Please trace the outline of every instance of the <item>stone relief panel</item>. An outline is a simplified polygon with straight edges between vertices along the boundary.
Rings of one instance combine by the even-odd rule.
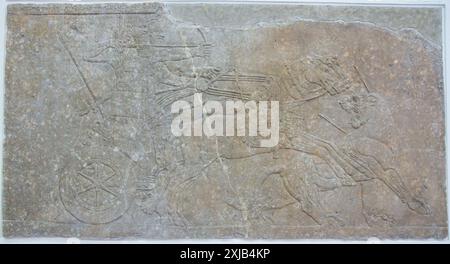
[[[181,20],[172,14],[170,4],[42,5],[9,5],[7,38],[3,202],[3,232],[7,237],[74,236],[85,238],[320,238],[443,238],[447,236],[447,216],[446,212],[442,48],[413,30],[392,30],[369,23],[310,20],[268,21],[252,26],[204,25]],[[178,137],[171,134],[171,105],[178,100],[193,101],[195,93],[201,93],[204,101],[278,101],[280,105],[279,143],[273,147],[263,148],[258,145],[259,137],[242,136]]]

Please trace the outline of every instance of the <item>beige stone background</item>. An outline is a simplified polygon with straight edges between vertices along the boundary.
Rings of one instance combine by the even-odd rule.
[[[169,8],[172,16],[184,21],[209,27],[226,26],[231,28],[236,27],[253,27],[265,21],[292,20],[345,21],[343,22],[360,22],[369,23],[395,31],[407,28],[412,29],[416,31],[432,44],[442,48],[445,50],[447,43],[442,44],[443,36],[442,20],[443,10],[439,5],[432,5],[440,2],[430,2],[430,5],[425,7],[418,5],[411,7],[388,6],[376,7],[364,5],[360,6],[352,7],[340,5],[334,6],[312,5],[307,5],[289,4],[289,9],[284,5],[279,4],[267,6],[270,3],[258,4],[257,8],[258,14],[248,13],[250,9],[242,8],[238,5],[232,6],[228,6],[224,4],[222,9],[215,6],[213,10],[208,4],[193,5],[188,3],[169,3]],[[193,8],[198,13],[195,17],[191,16]],[[0,57],[4,58],[4,48],[0,52]],[[243,5],[256,5],[256,3],[246,3]],[[1,11],[5,12],[4,7]],[[445,97],[445,101],[449,100]],[[63,242],[66,240],[59,240]]]

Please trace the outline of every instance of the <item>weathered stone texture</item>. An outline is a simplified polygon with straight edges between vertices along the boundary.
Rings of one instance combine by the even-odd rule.
[[[8,9],[5,116],[6,134],[4,149],[3,198],[3,232],[7,237],[74,236],[89,238],[340,238],[442,238],[447,236],[442,62],[440,45],[427,40],[414,30],[394,30],[368,23],[333,21],[268,19],[252,25],[202,25],[201,20],[214,21],[214,17],[197,19],[199,23],[185,22],[170,12],[170,7],[159,4],[110,5],[10,5]],[[170,131],[170,104],[176,100],[191,100],[194,92],[202,92],[204,100],[280,100],[280,143],[274,148],[257,148],[250,137],[174,137]],[[198,5],[198,15],[205,11]]]

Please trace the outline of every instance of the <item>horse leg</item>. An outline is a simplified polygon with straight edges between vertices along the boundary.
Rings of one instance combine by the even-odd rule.
[[[291,173],[287,170],[282,170],[279,174],[282,180],[284,187],[286,191],[294,200],[298,202],[302,211],[307,215],[318,225],[322,225],[327,224],[335,225],[337,224],[343,227],[344,223],[337,215],[328,213],[326,211],[321,204],[319,198],[317,194],[318,190],[314,184],[308,183],[308,181],[300,177],[295,177],[295,174]]]

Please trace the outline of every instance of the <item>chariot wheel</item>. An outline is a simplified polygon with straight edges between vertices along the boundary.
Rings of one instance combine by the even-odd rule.
[[[127,195],[127,186],[125,177],[118,168],[114,167],[112,163],[99,160],[92,160],[87,162],[75,170],[71,171],[60,179],[60,193],[62,202],[67,211],[74,217],[82,222],[90,224],[105,224],[116,220],[124,214],[128,206]]]

